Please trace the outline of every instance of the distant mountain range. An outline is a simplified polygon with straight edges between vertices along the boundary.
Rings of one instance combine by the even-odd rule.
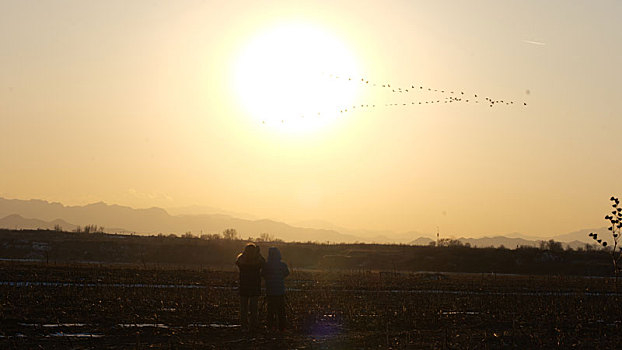
[[[473,247],[498,247],[502,246],[509,249],[514,249],[522,246],[535,247],[539,247],[542,240],[530,240],[519,238],[513,238],[502,236],[493,236],[495,237],[467,238],[462,237],[455,239],[464,244],[468,244]],[[575,249],[579,247],[584,247],[586,243],[593,243],[589,240],[582,240],[564,241],[555,239],[557,240],[554,241],[563,242],[564,247],[569,246]],[[413,245],[427,245],[435,241],[425,237],[421,237],[409,243]]]
[[[0,218],[4,217],[0,222],[0,227],[13,228],[52,228],[54,220],[61,219],[70,224],[64,226],[74,228],[78,225],[92,225],[103,226],[106,232],[116,232],[120,230],[140,234],[174,233],[179,234],[190,232],[196,235],[203,233],[219,233],[229,228],[235,228],[242,238],[257,237],[262,233],[268,233],[285,241],[352,242],[361,241],[360,237],[353,236],[330,230],[296,227],[284,223],[266,219],[258,220],[250,220],[237,218],[222,214],[182,215],[173,216],[163,209],[159,208],[137,209],[116,205],[109,205],[102,202],[81,206],[65,206],[59,203],[52,203],[40,200],[21,200],[0,198]],[[35,218],[40,221],[33,221],[23,218]],[[21,216],[21,221],[16,218],[15,214]],[[109,229],[113,227],[122,229]]]
[[[229,211],[213,207],[207,206],[202,206],[195,205],[191,206],[178,207],[164,208],[169,214],[174,216],[181,215],[214,215],[212,214],[224,215],[243,219],[250,220],[255,220],[259,218],[251,214],[238,212]]]
[[[409,243],[413,237],[418,237],[422,235],[421,233],[413,231],[402,233],[398,233],[386,230],[385,231],[352,229],[341,227],[325,221],[315,220],[308,220],[295,222],[291,225],[301,227],[319,229],[336,231],[348,235],[358,237],[360,242],[387,243]]]
[[[80,206],[66,206],[60,203],[35,200],[4,199],[0,197],[0,228],[19,229],[51,229],[58,224],[65,230],[74,230],[77,226],[92,225],[103,226],[106,232],[149,234],[181,234],[190,231],[193,235],[219,233],[229,228],[235,228],[242,238],[257,237],[264,232],[287,241],[343,242],[348,243],[358,242],[375,243],[401,243],[426,245],[433,240],[416,232],[396,233],[388,231],[354,230],[341,227],[323,221],[309,221],[299,222],[292,225],[270,219],[252,219],[250,214],[245,214],[245,218],[239,218],[232,215],[224,214],[229,212],[207,207],[189,207],[170,210],[180,215],[173,215],[161,208],[136,209],[124,206],[106,204],[101,202]],[[461,242],[480,247],[503,245],[508,248],[524,245],[529,246],[538,246],[541,238],[526,236],[516,232],[505,236],[477,238],[459,238]],[[592,243],[588,236],[588,232],[607,233],[607,229],[603,227],[595,230],[582,230],[549,238],[569,244],[574,247],[582,246],[586,243]],[[197,213],[213,212],[207,215]]]
[[[12,214],[7,216],[0,219],[0,228],[17,229],[42,229],[46,230],[53,229],[58,225],[63,230],[70,231],[74,230],[78,226],[69,223],[61,219],[57,219],[52,221],[46,221],[38,219],[33,219],[25,218],[17,214]]]

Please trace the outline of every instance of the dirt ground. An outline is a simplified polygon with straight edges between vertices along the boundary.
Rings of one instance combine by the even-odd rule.
[[[288,329],[283,332],[267,331],[263,326],[252,332],[242,330],[238,321],[237,273],[228,271],[141,268],[104,266],[52,266],[24,263],[2,263],[0,267],[0,348],[92,349],[163,348],[197,349],[426,349],[569,348],[616,348],[622,339],[621,297],[610,279],[575,277],[535,276],[502,276],[486,274],[466,274],[350,272],[308,272],[294,271],[287,281],[287,305]],[[265,315],[265,304],[260,299],[261,316]]]

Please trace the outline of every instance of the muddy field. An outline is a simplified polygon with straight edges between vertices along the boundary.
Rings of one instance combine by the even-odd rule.
[[[294,271],[287,281],[287,306],[289,329],[282,333],[271,333],[263,329],[251,334],[242,331],[237,321],[238,303],[236,273],[231,271],[164,269],[104,266],[48,266],[41,264],[7,262],[0,265],[0,348],[86,349],[91,348],[124,349],[128,348],[301,349],[354,349],[363,348],[422,349],[453,348],[457,349],[534,348],[615,348],[622,340],[621,294],[617,294],[611,280],[599,278],[541,276],[504,276],[485,274],[384,273],[374,272],[308,272]]]

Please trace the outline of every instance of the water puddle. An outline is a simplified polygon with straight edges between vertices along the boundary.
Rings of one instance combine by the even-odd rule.
[[[195,327],[206,328],[237,328],[242,326],[238,324],[216,323],[202,324],[204,323],[196,323],[188,324],[186,327],[182,326],[173,326],[161,323],[122,323],[117,325],[119,328],[142,328],[179,329]],[[74,327],[92,327],[97,325],[82,323],[61,323],[53,324],[25,323],[19,322],[18,325],[23,327],[44,328]]]
[[[443,315],[477,315],[481,314],[479,312],[471,311],[444,311],[440,313]]]
[[[170,288],[193,289],[205,289],[209,287],[201,285],[184,285],[176,284],[172,285],[162,284],[134,284],[114,283],[110,284],[94,283],[85,283],[63,282],[32,282],[22,281],[18,282],[4,281],[0,281],[0,286],[23,287],[37,286],[46,287],[100,287],[107,288],[111,287],[122,288],[146,288],[165,289]]]
[[[207,328],[238,328],[242,326],[238,324],[226,324],[214,323],[206,324],[192,323],[194,324],[189,324],[188,327]]]
[[[87,324],[81,323],[68,323],[48,324],[43,324],[23,323],[18,323],[18,325],[26,327],[39,327],[46,328],[67,327],[82,327],[87,326]]]
[[[45,261],[41,259],[23,258],[0,258],[0,261],[7,262],[43,262]]]
[[[510,292],[512,291],[504,292],[484,291],[462,290],[397,290],[365,291],[349,290],[349,292],[356,293],[377,293],[408,294],[438,294],[461,295],[471,295],[494,296],[582,296],[622,296],[622,293],[606,292],[548,292],[544,291],[540,292]]]
[[[115,326],[128,329],[135,328],[146,328],[169,329],[200,328],[212,328],[229,329],[242,327],[238,324],[216,323],[203,324],[201,323],[193,323],[186,326],[172,326],[161,323],[122,323]],[[13,335],[0,335],[0,339],[5,338],[37,338],[41,337],[48,338],[57,338],[61,337],[70,338],[100,338],[108,336],[100,333],[82,332],[69,332],[58,331],[49,334],[29,335],[25,335],[22,333],[17,333]],[[101,331],[100,326],[96,324],[76,323],[59,323],[53,324],[27,323],[19,322],[18,325],[24,327],[39,329],[46,328],[52,328],[50,329],[65,327],[65,328],[78,327],[87,327]]]
[[[118,324],[119,327],[124,328],[143,328],[147,327],[156,328],[166,329],[173,328],[178,329],[195,327],[193,328],[237,328],[242,326],[238,324],[211,323],[207,324],[196,323],[188,324],[187,327],[179,326],[172,326],[164,324],[158,323],[144,323],[142,324]]]
[[[167,329],[171,328],[167,325],[159,323],[144,323],[140,324],[120,324],[116,325],[122,328],[156,328]]]
[[[54,333],[44,336],[47,337],[64,337],[83,338],[100,338],[105,336],[103,334],[87,333],[70,333],[56,332],[58,333]]]

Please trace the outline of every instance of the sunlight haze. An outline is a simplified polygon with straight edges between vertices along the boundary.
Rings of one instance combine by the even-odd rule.
[[[331,1],[309,2],[200,1],[0,1],[0,198],[44,199],[70,205],[104,202],[140,208],[204,206],[292,223],[315,220],[353,229],[385,230],[395,234],[413,231],[430,236],[439,228],[443,235],[476,237],[516,232],[539,237],[604,226],[610,195],[622,195],[620,132],[622,128],[622,38],[620,1]],[[505,101],[490,107],[485,98]],[[449,103],[449,96],[463,100]]]

